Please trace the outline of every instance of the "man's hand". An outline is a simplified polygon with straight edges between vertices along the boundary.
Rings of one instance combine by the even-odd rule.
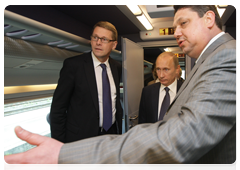
[[[58,158],[60,150],[63,144],[63,143],[60,142],[54,139],[36,134],[34,134],[23,129],[19,126],[18,125],[15,129],[15,131],[16,135],[21,139],[27,142],[32,145],[36,145],[38,146],[34,148],[25,152],[6,156],[4,156],[4,158],[7,163],[14,164],[57,164],[58,162]]]

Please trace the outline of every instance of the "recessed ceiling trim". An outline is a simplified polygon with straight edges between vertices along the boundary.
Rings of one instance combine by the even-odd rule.
[[[80,46],[78,45],[74,45],[65,47],[67,49],[76,48]]]
[[[33,35],[28,35],[21,37],[23,40],[31,39],[36,38],[42,35],[43,34],[38,33]]]
[[[57,47],[64,47],[68,46],[72,44],[70,41],[69,43],[61,44],[57,45]]]
[[[5,27],[4,25],[4,30],[6,30],[12,27],[11,25],[6,25]]]
[[[49,42],[48,45],[55,45],[59,44],[63,42],[63,40],[58,40],[60,41]]]
[[[44,35],[48,35],[48,36],[63,40],[77,44],[80,44],[86,46],[90,46],[90,40],[88,40],[86,39],[72,34],[53,27],[39,22],[23,16],[17,14],[9,11],[8,10],[4,10],[4,24],[7,24],[15,26],[20,28],[24,28],[30,30],[34,32],[40,33]]]
[[[23,34],[29,31],[25,29],[26,30],[22,30],[10,32],[6,33],[7,36],[15,36]]]

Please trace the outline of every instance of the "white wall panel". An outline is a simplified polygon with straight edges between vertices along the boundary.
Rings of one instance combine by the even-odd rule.
[[[124,103],[125,118],[134,117],[138,115],[140,101],[142,89],[144,85],[144,63],[143,59],[144,57],[144,53],[142,47],[135,43],[123,37],[122,41],[123,67],[123,73]],[[127,131],[129,126],[128,123],[129,123],[127,120],[126,125],[127,125],[126,129]]]

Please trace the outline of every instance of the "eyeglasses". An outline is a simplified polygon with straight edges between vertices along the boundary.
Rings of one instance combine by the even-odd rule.
[[[98,41],[100,39],[102,43],[108,43],[112,41],[116,41],[114,40],[110,40],[106,38],[102,38],[95,36],[91,36],[91,40],[94,41]]]

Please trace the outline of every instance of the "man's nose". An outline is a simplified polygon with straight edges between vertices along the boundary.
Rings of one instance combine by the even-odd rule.
[[[102,42],[100,38],[97,38],[99,39],[95,42],[98,44],[101,44]]]
[[[165,76],[164,75],[163,71],[160,71],[159,75],[161,78]]]
[[[175,28],[174,36],[177,40],[182,34],[181,29],[178,27]]]

